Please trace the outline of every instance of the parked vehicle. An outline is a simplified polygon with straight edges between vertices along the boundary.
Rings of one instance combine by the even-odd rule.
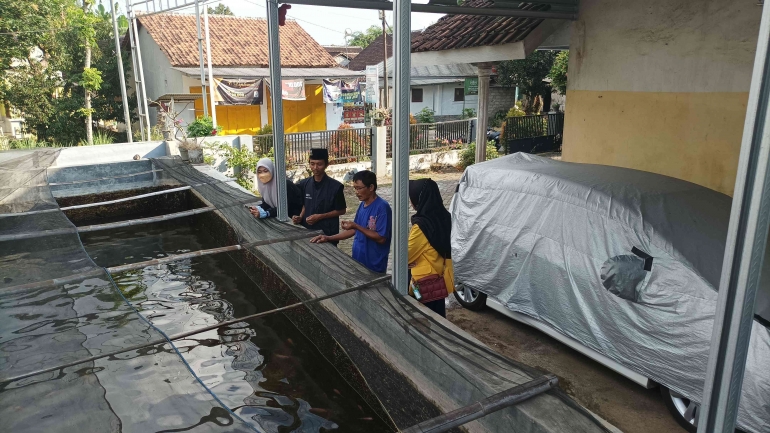
[[[615,167],[568,163],[520,153],[468,167],[450,206],[453,216],[452,245],[458,301],[467,308],[478,309],[486,305],[546,333],[642,385],[650,387],[658,385],[669,409],[681,425],[694,433],[704,382],[731,205],[731,197],[688,182],[651,173]],[[765,262],[738,413],[738,428],[753,433],[770,432],[770,271],[770,259]]]
[[[496,149],[499,151],[501,146],[500,141],[500,131],[496,131],[492,128],[488,128],[487,131],[487,141],[493,141],[495,144]]]

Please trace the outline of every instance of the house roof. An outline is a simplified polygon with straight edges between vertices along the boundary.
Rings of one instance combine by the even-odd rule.
[[[462,80],[465,78],[478,76],[478,71],[476,67],[470,64],[450,64],[446,65],[437,65],[410,67],[410,77],[412,82],[418,79],[435,79],[443,80],[450,79],[450,81],[441,81],[444,82],[452,82],[456,79]],[[393,77],[394,68],[393,57],[388,58],[388,77]],[[384,73],[383,68],[384,62],[380,61],[377,65],[379,77],[383,77]]]
[[[537,27],[544,19],[461,15],[446,15],[420,33],[412,35],[411,52],[436,51],[463,48],[498,45],[522,41],[535,27]],[[465,2],[464,7],[488,8],[496,5],[493,1],[485,0],[470,0]],[[530,4],[522,3],[522,10],[548,10],[551,6],[547,4]]]
[[[362,72],[352,71],[346,68],[333,67],[331,68],[281,68],[281,76],[284,78],[327,79],[334,78],[355,78],[365,76]],[[241,67],[213,67],[213,76],[220,78],[241,78],[248,79],[265,78],[269,77],[269,68]],[[186,75],[194,77],[200,77],[200,71],[199,66],[193,67],[177,67],[171,68],[181,72]]]
[[[238,17],[219,15],[211,15],[209,19],[212,62],[215,66],[232,67],[268,67],[268,41],[267,20],[258,18]],[[194,66],[199,65],[197,36],[195,16],[187,14],[152,14],[138,17],[139,22],[148,32],[174,67]],[[332,67],[338,65],[331,55],[293,20],[287,20],[284,26],[280,26],[281,63],[283,67]]]
[[[354,46],[330,46],[322,46],[330,55],[335,56],[339,54],[342,54],[349,58],[352,58],[359,54],[363,49],[362,47]]]
[[[367,65],[375,65],[382,61],[384,54],[384,50],[383,43],[387,37],[387,51],[389,58],[392,54],[392,35],[386,34],[384,38],[382,34],[376,38],[365,48],[347,65],[350,70],[362,71],[365,70]]]

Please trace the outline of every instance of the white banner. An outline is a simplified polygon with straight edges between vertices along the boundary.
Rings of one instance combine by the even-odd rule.
[[[366,66],[366,89],[365,94],[367,103],[375,104],[377,107],[379,104],[379,83],[378,70],[376,65],[372,66]]]

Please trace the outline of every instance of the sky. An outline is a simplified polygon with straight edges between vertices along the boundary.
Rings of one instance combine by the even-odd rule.
[[[292,4],[288,14],[288,19],[294,19],[316,40],[323,45],[345,45],[345,32],[364,31],[372,25],[382,26],[378,16],[378,11],[357,9],[299,5]],[[207,2],[213,7],[220,3],[227,4],[236,16],[253,17],[266,17],[266,0],[211,0]],[[443,15],[439,14],[419,13],[411,13],[411,30],[417,30],[422,29],[434,23]],[[393,27],[392,11],[387,11],[386,20],[389,25]],[[178,11],[182,13],[193,13],[193,8]],[[417,1],[422,3],[427,1]]]

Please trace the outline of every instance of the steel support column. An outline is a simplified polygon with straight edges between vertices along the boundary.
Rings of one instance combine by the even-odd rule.
[[[128,31],[132,58],[132,68],[134,84],[134,91],[137,98],[137,109],[140,131],[140,140],[145,140],[145,132],[144,117],[142,113],[141,97],[141,81],[139,77],[139,66],[138,66],[136,50],[137,42],[134,37],[134,30],[135,19],[130,8],[130,4],[127,0],[127,10],[129,22],[129,27]]]
[[[698,429],[698,433],[732,433],[735,427],[755,307],[755,300],[760,278],[770,221],[770,132],[768,128],[770,111],[770,7],[763,8],[740,154],[716,311]]]
[[[135,14],[131,13],[130,26],[130,30],[133,35],[132,43],[135,50],[135,64],[136,68],[134,72],[136,82],[138,76],[138,87],[136,91],[138,99],[139,115],[143,117],[144,129],[143,135],[148,142],[151,138],[149,111],[147,101],[147,97],[141,52],[141,47],[139,39],[138,22]]]
[[[286,168],[284,138],[284,126],[283,117],[281,76],[278,2],[274,0],[267,0],[268,43],[269,55],[270,90],[272,105],[273,145],[274,145],[275,165],[278,199],[278,220],[284,222],[288,220],[286,181]]]
[[[487,126],[488,122],[487,110],[488,111],[491,63],[481,63],[477,64],[478,76],[478,108],[477,117],[476,142],[476,163],[486,161]]]
[[[124,121],[126,128],[127,142],[132,144],[133,138],[131,128],[130,114],[127,95],[126,84],[122,59],[122,54],[120,46],[120,39],[114,1],[110,1],[111,9],[111,14],[115,43],[115,51],[117,59],[121,93],[124,113]]]
[[[217,127],[216,108],[215,103],[213,69],[209,27],[208,7],[204,7],[205,37],[206,51],[208,67],[209,89],[209,93],[211,108],[211,116],[214,129]]]
[[[196,27],[198,43],[201,89],[203,113],[206,118],[208,115],[207,99],[205,71],[204,63],[203,40],[201,26],[201,20],[199,0],[195,0],[195,7]]]
[[[408,292],[408,250],[409,216],[408,208],[409,156],[410,130],[409,118],[410,110],[410,55],[411,31],[410,33],[411,9],[410,0],[393,0],[394,23],[393,38],[394,72],[393,133],[392,143],[393,149],[393,185],[394,195],[393,222],[394,258],[392,282],[395,289],[404,295]]]

